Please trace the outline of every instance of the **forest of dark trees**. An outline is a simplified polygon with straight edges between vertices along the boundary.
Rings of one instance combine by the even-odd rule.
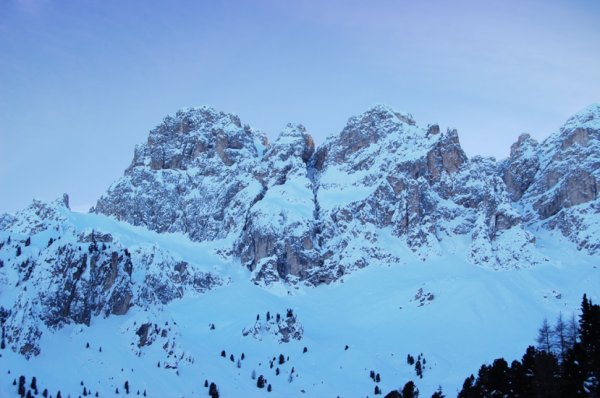
[[[490,365],[482,365],[476,377],[472,375],[466,379],[457,397],[462,398],[491,397],[537,397],[541,398],[568,397],[600,397],[600,306],[592,303],[584,294],[581,306],[581,311],[578,322],[572,316],[567,322],[560,314],[553,327],[545,319],[539,330],[537,345],[528,347],[522,359],[513,361],[510,365],[502,358],[497,359]]]
[[[476,377],[472,375],[466,378],[461,390],[458,394],[458,398],[510,398],[514,397],[533,398],[572,398],[581,397],[600,398],[600,306],[592,303],[584,294],[578,321],[574,315],[565,320],[561,313],[553,326],[545,319],[539,330],[535,346],[529,346],[520,361],[515,360],[509,365],[504,358],[495,359],[491,365],[483,364]],[[420,394],[414,383],[410,380],[402,389],[389,392],[384,398],[417,398]],[[432,398],[441,398],[445,396],[440,389],[433,394]]]

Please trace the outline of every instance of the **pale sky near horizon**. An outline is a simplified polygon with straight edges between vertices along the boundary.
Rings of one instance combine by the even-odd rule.
[[[468,155],[507,157],[511,143],[524,131],[541,140],[557,130],[569,116],[592,103],[600,103],[600,1],[594,0],[457,0],[288,1],[100,0],[0,0],[0,212],[13,212],[28,205],[33,197],[49,201],[67,192],[74,210],[87,210],[130,163],[135,144],[145,141],[149,130],[180,108],[205,104],[240,116],[242,121],[266,132],[272,140],[287,122],[302,122],[318,143],[342,130],[348,118],[380,102],[413,114],[418,124],[439,123],[442,128],[457,127],[462,145]]]

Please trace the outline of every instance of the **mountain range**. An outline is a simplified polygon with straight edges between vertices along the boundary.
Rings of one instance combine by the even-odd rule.
[[[457,132],[434,124],[419,126],[411,115],[380,104],[348,120],[346,127],[317,147],[304,125],[288,124],[274,142],[233,115],[207,107],[185,109],[165,118],[135,150],[132,162],[87,214],[71,212],[67,195],[51,203],[36,201],[15,215],[0,215],[0,316],[3,345],[1,367],[1,396],[17,395],[12,381],[21,375],[67,397],[96,392],[105,397],[124,392],[124,383],[149,396],[207,396],[209,382],[214,382],[222,396],[371,396],[375,385],[387,392],[413,379],[423,394],[431,394],[440,385],[448,395],[455,393],[468,373],[498,356],[517,356],[532,342],[542,318],[575,311],[584,292],[594,299],[599,296],[600,222],[600,104],[582,110],[540,143],[525,134],[518,137],[505,160],[465,155]],[[420,379],[405,359],[410,354],[422,360],[424,371]],[[265,389],[256,388],[258,375],[266,378]],[[381,377],[379,382],[369,377],[371,369]]]

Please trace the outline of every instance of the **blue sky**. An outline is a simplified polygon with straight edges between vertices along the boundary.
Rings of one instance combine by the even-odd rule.
[[[1,0],[0,9],[0,211],[14,211],[27,205],[33,197],[51,200],[67,191],[76,210],[87,209],[130,163],[135,144],[145,141],[148,131],[166,116],[185,106],[206,105],[238,114],[243,122],[263,130],[272,138],[290,121],[303,123],[318,143],[341,130],[348,118],[379,102],[413,114],[419,124],[435,123],[458,129],[463,147],[470,156],[478,154],[503,158],[518,135],[525,130],[540,140],[556,130],[569,116],[591,103],[600,102],[600,2],[595,0],[447,1],[438,0],[356,1],[227,1],[29,0]]]

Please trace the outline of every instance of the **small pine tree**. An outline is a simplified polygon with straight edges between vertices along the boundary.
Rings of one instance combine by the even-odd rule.
[[[538,336],[536,339],[537,344],[537,348],[548,353],[553,353],[553,346],[552,342],[553,338],[553,331],[551,327],[550,327],[546,318],[544,318],[542,325],[538,331]]]
[[[25,376],[21,375],[19,378],[18,393],[21,397],[24,397],[26,392],[25,389],[25,385],[26,381]]]
[[[272,391],[272,387],[271,384],[268,384],[267,389],[268,392],[271,392]]]
[[[129,384],[127,380],[126,382],[125,380],[124,387],[126,394],[129,394]]]
[[[303,348],[303,353],[307,353],[308,350],[306,346]]]
[[[278,376],[280,374],[280,370],[278,366],[275,371],[276,376]]]
[[[345,345],[345,351],[349,349],[349,346],[347,345]]]
[[[25,242],[25,245],[26,247],[30,246],[31,242],[31,238],[29,237],[28,237]]]
[[[251,377],[252,380],[255,380],[256,378],[256,371],[254,370],[252,370]]]
[[[263,376],[264,375],[260,375],[257,380],[257,387],[263,389],[265,385],[265,380]]]
[[[557,349],[559,356],[560,362],[564,361],[567,350],[570,348],[567,343],[567,327],[563,319],[562,313],[559,313],[554,330],[554,335],[553,333],[554,340],[553,344]]]
[[[243,352],[241,355],[241,360],[244,360],[245,359],[245,355]]]
[[[86,387],[84,387],[83,392],[83,396],[87,396],[88,395]]]
[[[208,394],[211,398],[219,398],[219,394],[218,389],[215,383],[211,381],[209,389]]]
[[[241,368],[241,361],[239,358],[237,361],[236,367],[237,365],[237,368]]]
[[[230,361],[233,362],[235,361],[234,355],[232,353],[230,356]]]
[[[414,383],[414,382],[410,381],[408,382],[407,382],[403,388],[402,393],[402,397],[405,398],[418,398],[419,394],[419,392]]]
[[[90,345],[88,341],[86,344],[86,349],[89,349],[90,347]]]
[[[415,369],[416,375],[420,378],[424,377],[423,376],[423,372],[421,362],[422,361],[418,360],[417,361],[415,365]]]
[[[433,393],[432,397],[430,398],[445,398],[445,396],[442,391],[442,387],[440,386],[439,386],[437,391]]]
[[[208,382],[209,381],[205,379],[204,386],[206,388],[209,386]]]
[[[115,394],[119,394],[119,391],[118,386],[115,390]]]
[[[62,398],[61,392],[60,389],[57,393],[56,398]]]
[[[282,353],[281,355],[280,353],[279,359],[279,363],[280,365],[285,363],[285,358]]]
[[[42,393],[42,395],[44,398],[48,398],[48,390],[46,389],[44,389]]]
[[[267,312],[266,314],[266,318],[267,322],[270,321],[271,315],[270,317],[270,312]]]
[[[373,380],[375,380],[375,374],[374,370],[370,370],[369,377]]]
[[[374,389],[374,395],[379,395],[381,394],[381,390],[380,390],[379,386],[376,385]]]
[[[412,355],[408,354],[407,357],[407,364],[411,366],[414,365],[415,361],[414,357]]]
[[[377,373],[375,377],[375,382],[378,383],[381,381],[381,378],[379,373]]]
[[[226,357],[226,353],[225,350],[222,350],[221,353],[221,357]]]
[[[20,246],[17,246],[16,252],[16,256],[19,257],[21,255],[22,251]]]

